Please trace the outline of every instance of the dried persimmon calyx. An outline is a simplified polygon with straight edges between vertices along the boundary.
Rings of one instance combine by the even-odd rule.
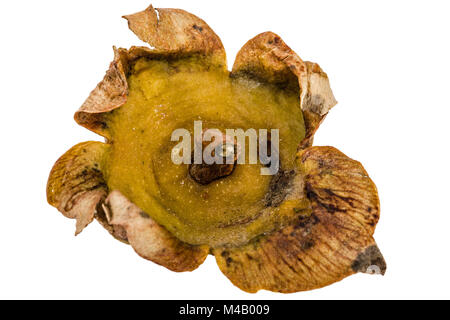
[[[328,285],[356,272],[385,274],[386,264],[372,236],[379,218],[379,201],[376,187],[360,163],[351,159],[332,147],[312,147],[314,134],[336,102],[326,73],[315,63],[304,61],[273,32],[265,32],[248,41],[239,52],[231,71],[227,70],[225,50],[219,38],[203,20],[181,9],[156,9],[151,6],[141,12],[126,16],[130,29],[151,47],[114,48],[114,58],[106,75],[75,114],[75,120],[81,125],[106,138],[106,143],[88,142],[76,145],[57,161],[50,175],[47,187],[48,202],[68,217],[77,219],[77,234],[95,218],[117,239],[131,245],[140,256],[174,271],[192,271],[202,264],[208,254],[214,255],[221,270],[236,286],[249,293],[262,289],[283,292],[308,290]]]

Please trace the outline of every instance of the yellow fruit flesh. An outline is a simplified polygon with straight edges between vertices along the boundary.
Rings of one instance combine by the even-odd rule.
[[[209,64],[206,59],[193,57],[174,61],[140,59],[136,62],[128,79],[129,93],[127,104],[111,113],[108,125],[112,135],[112,145],[106,165],[106,180],[110,190],[118,189],[133,202],[182,241],[193,244],[207,244],[212,246],[242,243],[271,230],[290,218],[296,210],[305,206],[304,200],[289,200],[274,208],[266,206],[263,199],[268,191],[272,176],[260,175],[261,164],[238,164],[231,175],[202,186],[189,177],[187,164],[176,165],[171,160],[171,150],[178,142],[169,141],[173,130],[183,128],[191,132],[192,138],[194,121],[201,120],[204,128],[216,128],[225,133],[225,129],[280,129],[280,160],[283,171],[294,169],[296,149],[305,134],[304,124],[299,104],[298,92],[282,89],[245,78],[231,78],[228,71]]]

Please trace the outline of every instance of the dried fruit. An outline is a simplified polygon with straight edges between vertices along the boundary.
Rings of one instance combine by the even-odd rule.
[[[386,266],[372,236],[379,217],[379,202],[376,188],[361,165],[332,147],[311,147],[314,134],[328,112],[336,103],[326,75],[317,64],[303,61],[276,35],[270,32],[263,33],[250,40],[239,52],[231,72],[227,70],[224,48],[220,40],[204,21],[182,10],[174,9],[155,9],[151,6],[145,10],[126,17],[133,33],[153,47],[114,48],[114,60],[105,76],[75,115],[75,120],[81,125],[105,137],[107,142],[87,142],[76,145],[58,160],[51,171],[47,187],[48,202],[68,217],[77,220],[76,235],[95,218],[116,238],[131,245],[139,255],[175,271],[188,271],[196,269],[210,253],[214,255],[221,270],[236,286],[250,293],[262,289],[283,292],[292,292],[317,288],[330,284],[356,272],[384,273]],[[275,175],[260,175],[260,169],[268,164],[241,164],[236,162],[238,153],[246,154],[237,141],[226,135],[217,156],[225,158],[234,154],[231,163],[215,164],[206,163],[176,164],[171,159],[177,142],[171,140],[171,134],[179,127],[192,131],[195,120],[202,120],[203,128],[228,129],[279,128],[279,169]],[[268,136],[269,142],[275,146],[275,137]]]

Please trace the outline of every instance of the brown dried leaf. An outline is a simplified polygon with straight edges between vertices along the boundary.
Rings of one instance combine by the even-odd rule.
[[[105,202],[104,209],[107,215],[108,220],[111,225],[123,227],[126,231],[128,241],[137,253],[142,257],[152,261],[176,272],[191,271],[195,269],[202,264],[208,254],[209,248],[206,246],[194,246],[182,242],[172,235],[163,227],[157,223],[119,192],[116,190],[111,192]]]
[[[201,19],[192,14],[180,9],[156,9],[150,6],[143,11],[130,15],[124,16],[128,21],[130,29],[143,41],[154,47],[153,51],[169,55],[186,55],[195,53],[206,55],[213,55],[218,58],[215,60],[226,68],[226,56],[224,48],[220,39],[208,25]]]
[[[114,60],[111,62],[110,67],[103,79],[92,92],[74,116],[75,121],[86,128],[107,138],[110,138],[107,128],[107,124],[105,118],[105,113],[109,112],[123,105],[127,101],[128,87],[126,76],[127,70],[126,52],[118,50],[114,46]]]
[[[298,55],[290,48],[289,48],[279,36],[271,32],[265,32],[255,37],[246,43],[241,49],[237,55],[233,68],[232,73],[235,76],[249,75],[283,87],[300,89],[300,103],[304,116],[306,131],[306,136],[301,144],[301,148],[305,148],[312,145],[312,139],[315,132],[323,119],[331,108],[337,103],[334,97],[330,87],[327,75],[320,68],[318,64],[302,61]]]
[[[91,141],[78,144],[73,147],[57,160],[52,169],[47,184],[47,199],[50,204],[55,207],[68,218],[77,219],[76,228],[76,235],[80,233],[93,219],[96,212],[97,205],[106,197],[107,189],[101,170],[103,156],[109,145],[99,142]]]
[[[231,248],[224,247],[213,251],[220,269],[237,287],[249,292],[255,292],[261,289],[282,292],[294,292],[319,288],[340,280],[356,272],[380,273],[384,274],[386,267],[384,260],[372,237],[376,223],[379,217],[379,202],[376,188],[359,162],[353,160],[331,147],[311,147],[299,153],[299,168],[305,179],[305,193],[311,204],[312,214],[299,213],[297,220],[290,225],[269,235],[261,237],[244,246]]]

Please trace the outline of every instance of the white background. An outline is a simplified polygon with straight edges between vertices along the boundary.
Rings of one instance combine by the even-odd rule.
[[[138,257],[131,248],[115,240],[98,223],[93,223],[78,237],[74,237],[74,221],[65,218],[46,202],[45,189],[48,174],[55,160],[75,143],[102,139],[73,122],[73,114],[104,74],[113,56],[112,45],[126,47],[143,44],[130,32],[121,16],[145,9],[149,3],[145,1],[80,1],[2,1],[0,5],[1,136],[0,298],[70,298],[217,299],[420,298],[449,298],[450,276],[449,233],[450,228],[449,181],[449,127],[450,7],[447,1],[189,1],[153,1],[154,7],[182,8],[203,18],[221,38],[227,51],[229,67],[240,47],[258,33],[270,30],[279,34],[303,59],[318,62],[329,75],[332,88],[339,103],[329,114],[316,136],[315,145],[331,145],[363,163],[378,187],[381,201],[381,218],[374,235],[389,265],[385,277],[359,274],[322,289],[286,295],[262,291],[256,294],[248,294],[237,289],[221,274],[212,255],[194,272],[177,274]]]

